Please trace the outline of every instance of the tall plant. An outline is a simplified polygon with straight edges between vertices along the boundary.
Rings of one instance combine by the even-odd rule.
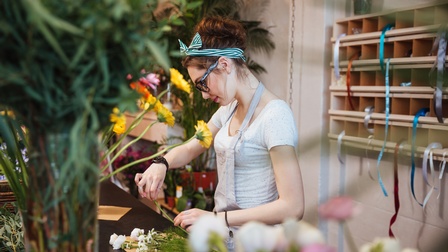
[[[110,125],[109,116],[115,106],[130,111],[137,109],[135,101],[140,96],[129,88],[126,75],[137,76],[141,69],[151,69],[155,64],[169,70],[170,64],[167,42],[163,36],[175,19],[155,20],[152,14],[157,5],[158,0],[104,0],[94,1],[82,0],[72,1],[46,0],[7,0],[0,2],[0,98],[0,104],[14,111],[16,117],[28,130],[30,164],[23,166],[25,173],[19,176],[7,175],[15,173],[5,171],[8,181],[12,185],[17,198],[26,203],[19,203],[24,220],[28,250],[33,251],[84,251],[94,247],[96,228],[96,201],[99,170],[98,165],[98,132]],[[13,133],[8,136],[10,156],[14,156]],[[7,120],[1,119],[0,124],[2,131],[11,127]],[[10,166],[3,166],[4,170],[11,170]]]

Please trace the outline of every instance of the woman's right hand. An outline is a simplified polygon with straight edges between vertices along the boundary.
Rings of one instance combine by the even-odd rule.
[[[164,179],[166,175],[167,170],[165,164],[154,163],[143,173],[137,173],[135,176],[135,182],[138,187],[139,194],[144,198],[147,198],[151,200],[156,200],[160,191],[163,187]]]

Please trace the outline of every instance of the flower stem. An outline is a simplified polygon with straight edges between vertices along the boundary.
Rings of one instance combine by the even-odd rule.
[[[160,205],[157,200],[154,200],[154,202],[157,207],[165,218],[166,218],[174,224],[174,220],[164,211]],[[188,232],[184,229],[182,227],[178,226],[178,228],[184,232],[186,233],[184,234],[188,234]]]

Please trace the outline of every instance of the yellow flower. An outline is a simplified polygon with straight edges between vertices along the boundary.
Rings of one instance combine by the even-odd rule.
[[[189,84],[184,78],[182,74],[176,69],[174,68],[170,68],[170,79],[171,83],[179,89],[188,93],[189,95],[191,92],[191,88]]]
[[[110,115],[110,120],[113,124],[114,123],[113,131],[117,134],[121,134],[125,132],[126,126],[126,118],[124,114],[122,114],[118,108],[114,108],[112,113]]]
[[[159,121],[165,123],[169,126],[174,126],[175,120],[175,119],[171,111],[165,107],[164,107],[160,102],[156,104],[155,110],[157,113],[158,122]]]
[[[203,120],[199,120],[197,123],[197,125],[195,127],[196,131],[195,136],[199,141],[200,144],[205,148],[209,148],[211,144],[212,140],[212,134],[208,127],[208,126]]]
[[[141,102],[141,103],[140,107],[145,110],[152,109],[156,107],[158,102],[159,103],[161,103],[157,100],[156,96],[155,98],[152,94],[149,94],[146,98],[142,97]]]
[[[114,124],[113,131],[117,134],[119,135],[124,133],[126,129],[126,121],[119,121]]]

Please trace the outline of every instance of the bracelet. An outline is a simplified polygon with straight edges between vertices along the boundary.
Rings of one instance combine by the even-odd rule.
[[[153,159],[153,163],[157,163],[164,164],[166,167],[167,172],[169,168],[169,165],[166,159],[162,156],[158,156]]]
[[[227,226],[229,230],[229,237],[232,238],[233,238],[233,233],[231,229],[230,228],[227,217],[227,210],[223,211],[225,212],[225,221]]]

